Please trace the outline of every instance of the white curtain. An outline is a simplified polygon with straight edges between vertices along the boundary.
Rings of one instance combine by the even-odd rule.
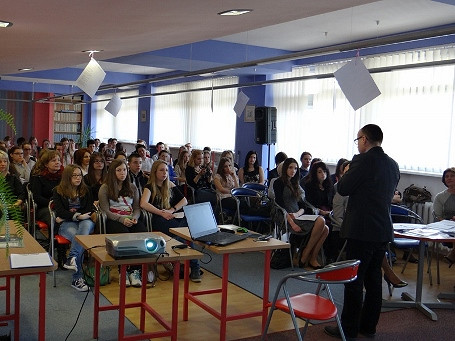
[[[122,99],[122,106],[117,116],[115,117],[104,109],[108,102],[109,101],[96,102],[95,106],[96,124],[96,129],[95,136],[106,143],[108,139],[113,137],[118,139],[119,141],[136,143],[137,140],[138,130],[138,98],[133,98],[131,99]],[[132,90],[119,93],[117,94],[121,97],[138,96],[138,90]],[[109,94],[107,95],[100,95],[96,97],[96,100],[110,99],[113,95]]]
[[[333,163],[342,157],[350,159],[358,151],[353,141],[358,130],[364,125],[370,123],[378,124],[384,132],[383,149],[399,163],[401,169],[412,172],[436,173],[440,174],[445,168],[455,165],[455,106],[454,101],[455,65],[448,65],[420,68],[416,68],[373,74],[373,78],[381,91],[381,95],[357,111],[353,110],[334,78],[318,79],[276,84],[272,84],[273,106],[277,107],[277,150],[284,151],[290,156],[298,159],[302,151],[309,151],[314,156]],[[440,47],[426,50],[398,52],[393,54],[372,57],[363,59],[367,68],[409,64],[419,62],[429,62],[455,58],[455,47]],[[296,68],[290,73],[275,75],[275,79],[316,74],[332,73],[347,63],[344,61]]]
[[[237,88],[213,90],[213,113],[211,108],[212,96],[212,91],[206,91],[184,92],[171,95],[160,95],[155,97],[154,110],[154,130],[153,134],[155,143],[161,141],[173,146],[179,146],[191,141],[193,148],[201,148],[208,146],[215,150],[234,149],[235,143],[235,135],[236,115],[233,109],[237,98]],[[170,91],[182,91],[188,89],[194,89],[226,85],[238,83],[238,77],[228,77],[230,78],[211,79],[181,84],[164,86],[155,88],[157,94]]]

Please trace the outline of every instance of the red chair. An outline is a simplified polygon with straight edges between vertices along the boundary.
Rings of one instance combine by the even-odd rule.
[[[298,340],[303,340],[303,337],[308,327],[309,320],[329,320],[335,318],[337,322],[343,341],[345,338],[337,312],[337,308],[334,303],[329,284],[342,284],[354,281],[357,277],[357,273],[360,262],[359,260],[349,260],[345,261],[332,263],[322,269],[312,271],[288,274],[280,280],[273,299],[265,328],[262,335],[261,340],[265,340],[270,323],[274,310],[279,309],[290,314],[292,319]],[[288,280],[295,280],[316,283],[318,284],[316,294],[306,293],[290,296],[286,286]],[[296,316],[306,321],[302,335],[300,332],[297,323]],[[323,285],[327,294],[327,298],[320,295]],[[282,288],[285,296],[286,297],[279,299],[278,298]]]
[[[55,233],[56,215],[53,209],[53,203],[52,199],[49,203],[49,210],[51,218],[50,238],[51,244],[50,250],[52,259],[56,259],[54,258],[55,246],[57,249],[57,260],[59,268],[62,268],[66,258],[66,251],[71,242],[67,239],[62,236]],[[56,287],[56,282],[55,271],[53,271],[53,277],[54,287]]]

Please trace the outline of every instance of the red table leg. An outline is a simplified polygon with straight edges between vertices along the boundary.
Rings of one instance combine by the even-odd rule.
[[[263,294],[263,303],[262,324],[262,331],[264,330],[268,315],[269,294],[270,276],[270,266],[271,254],[271,250],[267,250],[266,252],[265,250],[264,269],[264,273]]]
[[[14,306],[15,304],[14,313],[14,334],[15,340],[19,340],[19,334],[20,328],[19,324],[20,316],[20,276],[14,276],[15,282],[15,297],[14,302],[15,300]]]
[[[184,321],[188,321],[188,305],[189,301],[187,295],[189,291],[189,260],[186,260],[184,264],[184,296],[183,315],[183,319]],[[176,269],[174,266],[174,279],[175,277],[179,278],[179,273],[176,273]]]
[[[221,323],[220,328],[220,341],[224,341],[226,339],[227,309],[227,300],[229,265],[229,254],[223,254],[223,261],[222,284],[221,306],[220,321]]]
[[[178,325],[177,327],[178,319],[178,307],[179,285],[180,262],[175,262],[174,265],[173,288],[172,311],[172,319],[171,324],[172,328],[171,341],[177,341],[177,331]]]

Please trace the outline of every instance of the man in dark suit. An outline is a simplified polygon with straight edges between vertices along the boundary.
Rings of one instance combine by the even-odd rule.
[[[339,181],[337,187],[339,194],[349,197],[345,218],[342,225],[341,236],[347,239],[346,252],[347,259],[357,259],[361,261],[358,271],[358,276],[356,280],[345,285],[344,296],[344,304],[341,319],[343,330],[347,339],[356,338],[359,333],[368,337],[374,337],[380,314],[382,301],[382,278],[381,265],[386,249],[387,243],[393,241],[393,228],[390,213],[390,205],[400,176],[398,164],[386,154],[381,147],[383,136],[381,128],[373,124],[368,124],[358,131],[355,141],[358,145],[359,154],[354,156],[349,169]],[[340,337],[340,332],[337,327],[325,327],[326,334],[336,337]],[[363,288],[365,288],[365,300],[363,300]]]

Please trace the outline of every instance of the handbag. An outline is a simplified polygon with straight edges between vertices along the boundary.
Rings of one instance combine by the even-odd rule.
[[[270,267],[273,269],[282,269],[286,268],[291,267],[291,260],[289,254],[289,250],[287,249],[277,249],[273,252],[270,263]]]
[[[85,283],[90,287],[94,287],[95,283],[95,266],[94,262],[89,262],[89,264],[84,264],[83,267],[83,275]],[[108,266],[101,266],[100,271],[100,286],[102,286],[106,285],[110,283],[110,267]]]
[[[425,186],[423,188],[421,187],[416,186],[412,184],[404,190],[403,195],[403,200],[404,202],[413,203],[422,203],[431,201],[432,197],[432,194],[427,190]]]

